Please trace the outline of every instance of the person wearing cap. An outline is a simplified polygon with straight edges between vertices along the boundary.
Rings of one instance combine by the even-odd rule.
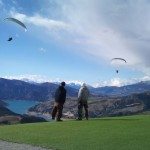
[[[61,118],[62,116],[63,106],[66,100],[66,95],[65,82],[61,82],[61,84],[57,89],[55,93],[55,101],[54,106],[52,112],[52,119],[54,120],[56,117],[56,121],[62,121]]]
[[[88,89],[85,83],[83,83],[83,84],[79,90],[78,95],[78,119],[76,120],[82,120],[82,116],[83,106],[85,110],[85,116],[88,121],[89,114],[88,116],[88,102],[89,94],[90,94]]]

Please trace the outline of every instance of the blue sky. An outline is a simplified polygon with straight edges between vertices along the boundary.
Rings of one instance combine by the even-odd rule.
[[[150,68],[150,62],[149,58],[150,54],[150,46],[149,44],[150,38],[149,34],[150,30],[150,3],[145,0],[139,0],[133,3],[133,0],[122,0],[118,1],[114,0],[111,1],[107,0],[69,0],[71,1],[63,0],[35,0],[21,0],[0,0],[0,8],[2,11],[0,15],[1,20],[0,25],[0,71],[1,69],[0,76],[10,78],[30,78],[34,80],[52,81],[64,80],[70,82],[85,82],[89,84],[102,86],[109,85],[120,85],[145,80],[149,80]],[[125,65],[119,67],[120,72],[117,76],[115,72],[116,66],[112,66],[110,60],[115,57],[121,57],[126,59],[128,63]],[[8,21],[3,20],[8,17],[13,17],[23,22],[28,28],[27,32],[20,26]],[[12,36],[14,41],[7,42],[7,39]]]

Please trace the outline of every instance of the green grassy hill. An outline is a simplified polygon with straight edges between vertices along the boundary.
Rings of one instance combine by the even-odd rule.
[[[55,122],[41,123],[16,125],[0,126],[0,139],[10,141],[21,143],[26,143],[34,145],[38,145],[44,147],[61,150],[150,150],[150,115],[138,115],[140,116],[121,117],[117,117],[98,119],[94,119],[87,121],[73,121]]]

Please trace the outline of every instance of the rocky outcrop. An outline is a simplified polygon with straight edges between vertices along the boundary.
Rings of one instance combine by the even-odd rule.
[[[0,116],[12,115],[16,116],[17,115],[19,115],[13,112],[7,108],[3,106],[0,106]]]
[[[23,115],[22,117],[21,115],[20,123],[24,124],[25,123],[29,123],[42,122],[47,122],[44,118],[40,117],[32,116],[27,115]]]
[[[14,115],[16,116],[10,115],[6,116],[1,116],[0,119],[0,124],[15,124],[20,122],[21,118],[21,116],[18,116]]]
[[[6,125],[11,124],[22,123],[22,124],[26,123],[30,123],[43,122],[47,122],[44,118],[40,117],[25,115],[7,115],[3,116],[0,116],[0,125],[4,124],[8,124]]]

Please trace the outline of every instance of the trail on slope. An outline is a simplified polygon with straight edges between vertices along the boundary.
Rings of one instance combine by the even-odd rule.
[[[47,149],[39,147],[35,146],[37,147],[33,146],[26,144],[21,144],[9,142],[4,141],[0,141],[0,150],[49,150],[51,149]]]

